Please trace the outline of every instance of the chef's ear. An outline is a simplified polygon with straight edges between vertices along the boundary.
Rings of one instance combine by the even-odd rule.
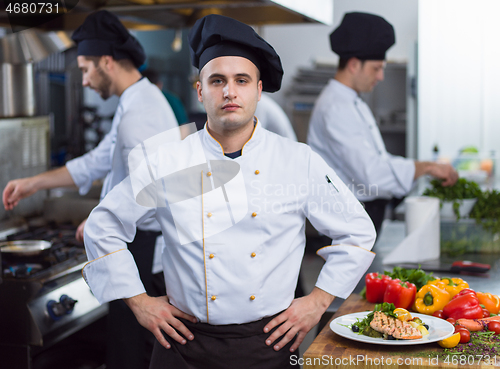
[[[201,81],[197,81],[196,83],[196,87],[198,100],[199,102],[203,102],[202,91],[202,85]]]
[[[258,83],[258,100],[259,102],[261,98],[262,88],[262,80],[259,80]]]
[[[105,55],[101,57],[101,68],[108,72],[112,68],[114,60],[111,56],[107,55]]]
[[[355,57],[353,57],[349,59],[347,63],[347,68],[351,73],[355,73],[362,65],[362,61],[359,59]]]

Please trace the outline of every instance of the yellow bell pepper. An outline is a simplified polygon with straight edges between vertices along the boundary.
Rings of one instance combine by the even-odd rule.
[[[437,286],[433,284],[427,284],[422,287],[417,293],[414,305],[414,310],[420,313],[428,315],[432,315],[435,311],[443,309],[448,303],[451,299],[450,294],[446,290],[442,289]]]
[[[452,298],[462,290],[469,287],[468,283],[463,280],[459,278],[442,278],[427,282],[427,284],[435,285],[442,289],[446,290],[449,293],[451,298]]]

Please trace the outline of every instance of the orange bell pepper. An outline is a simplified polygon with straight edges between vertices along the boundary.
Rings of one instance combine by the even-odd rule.
[[[490,293],[476,292],[476,294],[479,300],[479,303],[483,305],[491,314],[498,314],[500,310],[500,298],[497,296]]]

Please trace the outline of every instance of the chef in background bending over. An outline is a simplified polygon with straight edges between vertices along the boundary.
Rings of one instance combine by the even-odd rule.
[[[458,178],[458,174],[451,165],[420,161],[392,155],[387,152],[375,119],[367,104],[359,97],[360,93],[372,91],[376,84],[384,79],[385,57],[386,52],[395,42],[394,27],[381,17],[372,14],[355,12],[345,14],[340,26],[330,34],[331,49],[340,56],[337,74],[323,90],[315,103],[310,120],[307,142],[337,173],[354,194],[364,205],[365,209],[372,219],[378,234],[384,217],[386,204],[393,197],[402,198],[411,190],[414,180],[426,174],[442,179],[444,187],[453,185]]]
[[[196,22],[189,35],[193,65],[201,71],[197,87],[198,100],[204,104],[208,118],[204,128],[179,142],[165,143],[161,135],[143,142],[133,153],[130,160],[136,164],[129,177],[113,189],[91,214],[85,228],[85,244],[90,262],[82,269],[85,278],[100,303],[123,298],[142,325],[152,331],[157,339],[151,362],[152,369],[292,368],[291,360],[308,331],[315,326],[336,296],[347,298],[374,259],[372,248],[375,236],[373,224],[360,204],[324,160],[306,145],[287,139],[263,129],[254,116],[262,90],[272,92],[280,89],[283,72],[280,60],[274,49],[250,27],[233,19],[218,15],[208,15]],[[154,216],[160,224],[165,241],[162,259],[168,296],[153,298],[147,294],[139,277],[135,261],[126,245],[134,238],[137,223]],[[306,216],[318,230],[332,238],[333,242],[318,251],[325,261],[314,290],[306,296],[294,300],[294,292],[304,251]]]
[[[113,119],[111,129],[95,149],[78,158],[68,161],[65,166],[32,177],[14,180],[9,182],[3,192],[3,202],[6,210],[12,209],[21,199],[29,196],[40,190],[69,186],[77,186],[81,195],[85,194],[91,189],[93,181],[105,177],[101,193],[101,200],[128,175],[128,154],[140,142],[165,130],[179,126],[170,106],[158,88],[140,75],[138,69],[146,60],[144,50],[137,40],[130,34],[115,15],[106,11],[98,11],[88,16],[82,25],[73,32],[72,39],[77,43],[78,53],[77,61],[82,74],[82,85],[94,89],[104,100],[113,95],[119,96],[119,103]],[[134,316],[122,301],[115,301],[109,305],[108,325],[107,369],[137,369],[148,368],[154,336],[138,324]],[[134,238],[129,240],[128,248],[136,260],[142,282],[150,295],[157,296],[165,293],[162,273],[152,274],[155,246],[160,235],[160,227],[153,218],[134,227]],[[85,221],[78,228],[76,237],[82,241]]]

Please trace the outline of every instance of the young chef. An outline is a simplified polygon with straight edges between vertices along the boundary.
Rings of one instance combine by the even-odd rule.
[[[359,93],[372,91],[376,84],[384,79],[385,53],[395,42],[393,26],[380,16],[364,13],[347,13],[338,28],[330,34],[331,49],[340,56],[337,74],[322,91],[316,102],[311,116],[307,142],[338,174],[359,200],[364,203],[365,209],[372,219],[378,232],[384,218],[385,206],[392,197],[403,198],[410,190],[414,180],[423,175],[428,174],[444,180],[443,185],[448,186],[456,182],[458,175],[451,165],[417,161],[389,154],[386,149],[374,117],[366,103],[359,97]]]
[[[82,25],[74,31],[72,38],[78,45],[78,65],[82,72],[82,85],[97,91],[104,100],[115,94],[120,98],[110,131],[96,148],[81,157],[68,161],[65,166],[33,177],[9,181],[3,193],[3,202],[6,209],[10,210],[22,199],[40,190],[66,186],[77,186],[81,195],[88,193],[95,179],[105,178],[101,193],[101,201],[108,192],[128,175],[128,155],[131,149],[146,138],[178,125],[171,108],[158,88],[141,75],[137,68],[145,62],[146,57],[142,45],[129,33],[116,16],[106,11],[98,11],[88,16]],[[108,358],[107,369],[132,369],[147,368],[154,338],[150,333],[138,324],[134,316],[122,301],[116,301],[109,305],[108,326],[109,343],[107,349]],[[160,229],[157,221],[149,220],[138,226],[135,238],[130,240],[128,247],[136,260],[143,283],[149,294],[157,296],[164,293],[163,277],[159,274],[152,275],[153,256],[157,239],[160,235]],[[85,221],[78,227],[77,238],[82,238]]]
[[[263,129],[253,116],[262,90],[272,92],[280,88],[283,73],[280,60],[273,48],[247,25],[223,16],[209,15],[196,22],[189,35],[193,65],[200,70],[200,80],[197,84],[198,100],[204,104],[208,119],[204,128],[181,141],[162,145],[161,136],[144,142],[131,156],[135,168],[128,178],[114,188],[90,215],[85,230],[85,244],[90,262],[82,269],[85,278],[99,302],[124,299],[142,325],[152,331],[157,339],[150,368],[291,368],[290,357],[336,296],[347,298],[375,257],[371,250],[375,235],[372,223],[360,204],[327,164],[306,145],[294,142]],[[161,226],[166,245],[162,258],[168,296],[154,298],[145,293],[133,258],[126,246],[134,237],[136,224],[154,216]],[[326,261],[313,291],[307,296],[293,300],[294,292],[304,250],[306,216],[319,231],[333,238],[333,243],[317,251]]]

